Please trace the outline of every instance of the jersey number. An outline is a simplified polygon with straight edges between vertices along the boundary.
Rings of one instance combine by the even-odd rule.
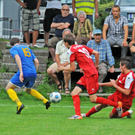
[[[91,57],[87,49],[83,48],[81,49],[83,50],[79,49],[78,51],[83,53],[84,54],[89,58],[91,58]]]
[[[24,53],[25,57],[31,57],[31,53],[30,53],[28,48],[22,48],[22,49]]]

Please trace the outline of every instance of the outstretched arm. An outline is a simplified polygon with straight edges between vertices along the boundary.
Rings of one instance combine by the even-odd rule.
[[[36,71],[37,71],[39,66],[39,62],[37,58],[35,60],[34,58],[35,68],[36,66]]]

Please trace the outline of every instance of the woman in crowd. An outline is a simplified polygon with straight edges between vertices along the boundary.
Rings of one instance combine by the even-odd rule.
[[[93,29],[91,23],[89,19],[86,19],[86,13],[83,11],[79,11],[77,15],[78,20],[76,22],[75,20],[74,26],[73,33],[75,36],[76,40],[79,45],[86,45],[89,40],[91,40],[91,37]]]

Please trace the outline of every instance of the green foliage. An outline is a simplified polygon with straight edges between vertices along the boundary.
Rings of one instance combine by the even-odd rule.
[[[106,13],[105,10],[106,8],[113,7],[114,3],[112,1],[111,3],[105,4],[99,4],[98,10],[99,16],[99,18],[98,19],[94,21],[94,24],[97,29],[101,29],[102,31],[104,22],[105,18],[110,14],[108,13]]]
[[[106,4],[112,2],[114,2],[114,0],[100,0],[99,3],[102,4]]]
[[[8,39],[0,38],[0,41],[4,41],[9,42],[11,40]]]
[[[8,69],[5,65],[1,65],[0,63],[0,73],[8,72]]]

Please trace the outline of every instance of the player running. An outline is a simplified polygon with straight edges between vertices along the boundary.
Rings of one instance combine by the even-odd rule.
[[[131,70],[132,66],[131,63],[132,63],[130,59],[128,57],[126,58],[121,58],[120,63],[120,67],[121,73],[116,81],[112,79],[110,79],[110,82],[104,83],[99,83],[100,86],[112,86],[116,88],[116,92],[109,96],[108,99],[109,99],[116,102],[121,101],[122,103],[123,114],[119,117],[122,118],[126,116],[129,118],[130,118],[133,112],[132,110],[128,110],[130,109],[132,105],[132,101],[135,96],[135,75],[133,71]],[[89,117],[93,114],[100,111],[102,109],[108,106],[100,104],[99,104],[90,109],[87,114],[82,114],[83,117]],[[109,115],[110,118],[119,118],[118,114],[115,107],[112,111]]]
[[[64,36],[64,43],[67,48],[69,48],[70,66],[69,68],[61,66],[59,66],[59,70],[63,70],[74,71],[75,69],[75,61],[77,61],[79,66],[83,71],[84,72],[84,76],[81,77],[77,83],[76,87],[75,87],[71,93],[75,110],[75,115],[74,115],[68,119],[82,119],[80,108],[80,102],[79,93],[80,93],[86,88],[89,95],[90,101],[93,103],[98,103],[106,105],[114,106],[117,110],[119,115],[121,116],[122,110],[122,106],[121,102],[119,102],[117,103],[108,99],[106,99],[102,97],[97,97],[96,93],[98,89],[98,71],[99,54],[98,52],[83,45],[76,45],[74,44],[75,42],[74,36],[72,34],[68,34]],[[91,54],[95,55],[95,60],[96,58],[95,64],[95,66],[91,58]]]
[[[31,50],[31,49],[26,46],[22,45],[20,45],[20,42],[18,38],[12,38],[10,42],[10,43],[12,47],[10,50],[11,55],[12,55],[16,62],[19,69],[17,73],[12,77],[10,81],[6,87],[6,90],[10,98],[15,102],[16,102],[17,106],[17,113],[15,114],[20,114],[24,106],[20,100],[19,99],[15,91],[14,92],[14,88],[19,87],[23,87],[21,86],[25,85],[25,91],[29,94],[30,94],[35,97],[43,101],[43,102],[46,106],[46,108],[47,110],[50,106],[51,102],[49,101],[36,90],[32,89],[33,86],[35,82],[37,76],[37,72],[39,64],[39,62],[37,58],[35,56]]]

